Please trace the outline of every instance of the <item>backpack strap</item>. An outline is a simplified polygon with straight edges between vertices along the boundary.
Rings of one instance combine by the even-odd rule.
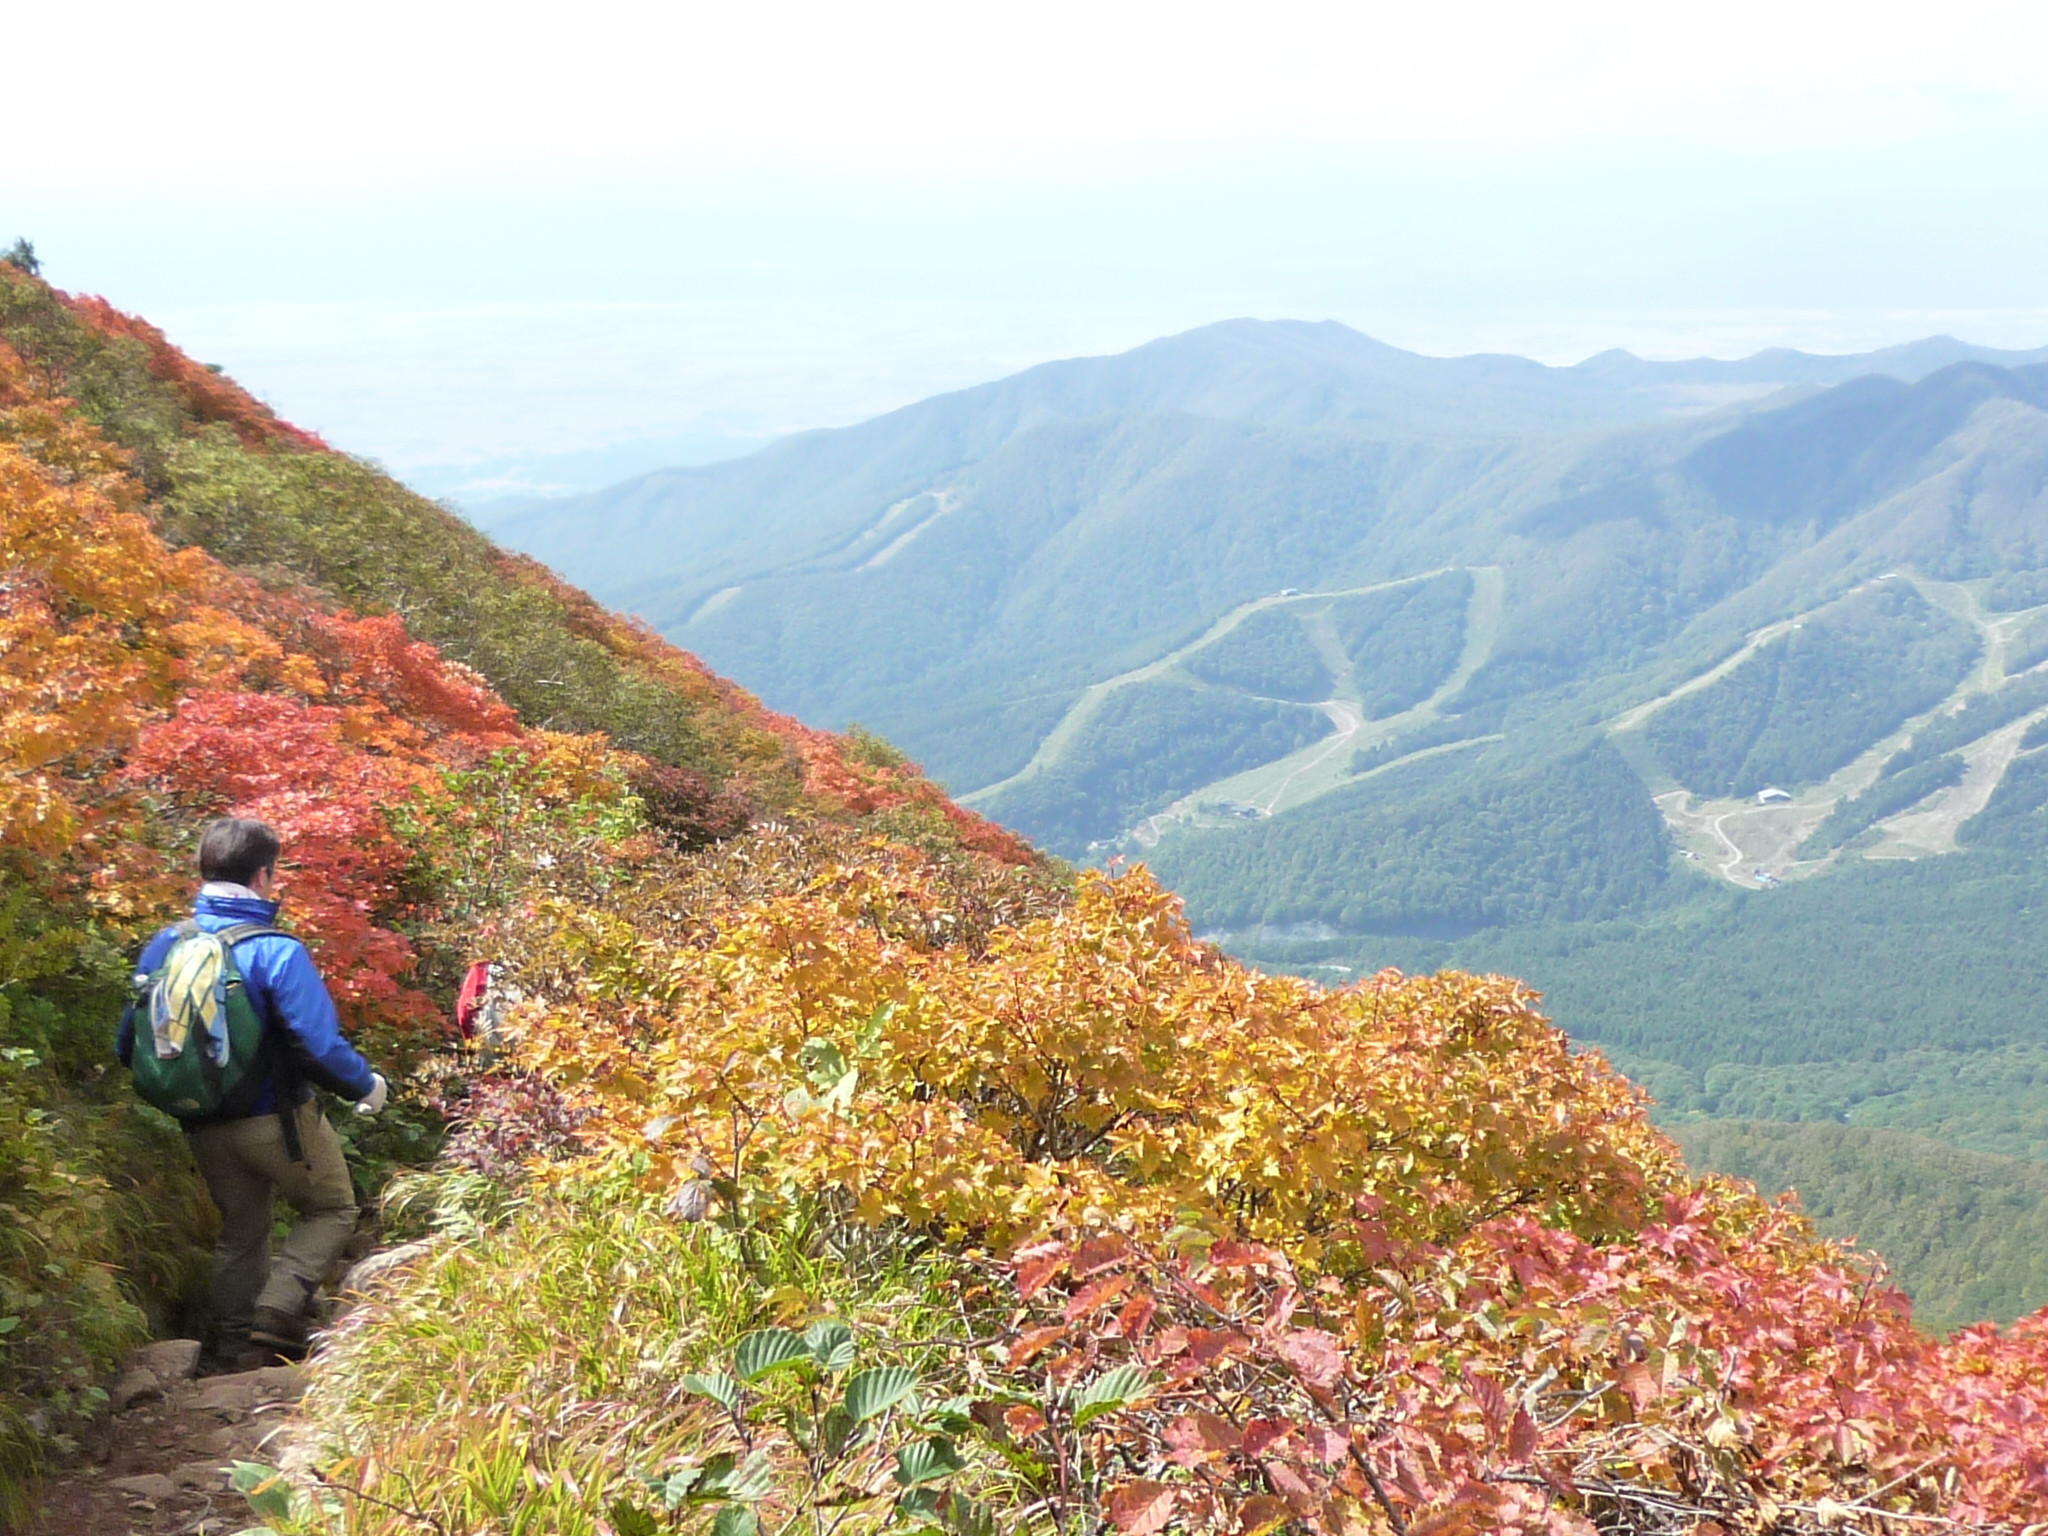
[[[213,936],[221,941],[224,946],[231,950],[245,940],[263,936],[274,936],[297,940],[296,935],[263,923],[248,922],[213,931]],[[181,930],[190,926],[195,932],[199,931],[195,923],[179,924]]]

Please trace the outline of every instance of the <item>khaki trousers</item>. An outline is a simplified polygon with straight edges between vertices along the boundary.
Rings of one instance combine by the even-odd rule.
[[[224,1338],[247,1336],[257,1306],[304,1318],[321,1281],[341,1254],[357,1223],[356,1197],[340,1139],[314,1099],[297,1110],[297,1132],[306,1159],[293,1163],[286,1150],[282,1127],[274,1112],[198,1127],[188,1137],[200,1171],[222,1220],[215,1248],[211,1301],[214,1326]],[[280,1194],[299,1216],[273,1261],[270,1251],[275,1199]]]

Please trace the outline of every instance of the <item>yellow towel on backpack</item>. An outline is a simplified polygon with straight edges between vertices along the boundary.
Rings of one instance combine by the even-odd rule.
[[[177,941],[167,958],[160,978],[152,993],[150,1013],[154,1048],[159,1060],[180,1056],[193,1027],[197,1026],[207,1038],[209,1051],[217,1064],[225,1064],[229,1045],[226,1026],[225,948],[213,935],[199,934]]]

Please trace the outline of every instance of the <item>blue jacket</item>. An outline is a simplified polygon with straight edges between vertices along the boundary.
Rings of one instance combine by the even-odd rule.
[[[342,1035],[335,1006],[305,946],[297,938],[257,935],[238,942],[233,950],[249,996],[282,1056],[247,1114],[252,1117],[277,1111],[282,1090],[293,1102],[304,1101],[310,1085],[324,1088],[347,1100],[361,1100],[374,1089],[372,1068]],[[195,903],[194,918],[205,931],[218,931],[242,923],[273,924],[279,903],[251,898],[201,894]],[[153,974],[175,940],[175,929],[165,929],[145,947],[137,963],[137,974]],[[123,1016],[116,1042],[116,1055],[124,1068],[129,1064],[134,1044],[134,1022],[131,1014]]]

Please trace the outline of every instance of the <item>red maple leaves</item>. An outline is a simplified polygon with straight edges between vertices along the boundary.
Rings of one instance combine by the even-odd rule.
[[[1794,1214],[1711,1182],[1666,1201],[1662,1218],[1625,1241],[1598,1243],[1521,1218],[1484,1223],[1451,1248],[1412,1244],[1375,1271],[1304,1281],[1277,1250],[1225,1242],[1181,1256],[1121,1244],[1105,1278],[1100,1238],[1081,1248],[1043,1244],[1015,1265],[1024,1342],[1009,1360],[1018,1392],[1072,1402],[1075,1386],[1139,1366],[1149,1387],[1094,1428],[1096,1443],[1051,1448],[1075,1463],[1160,1469],[1105,1488],[1103,1512],[1125,1536],[1146,1536],[1176,1518],[1191,1530],[1250,1530],[1284,1519],[1326,1536],[1394,1525],[1411,1533],[1590,1530],[1588,1511],[1638,1501],[1737,1525],[1751,1510],[1849,1508],[1981,1524],[2038,1521],[2048,1514],[2048,1313],[2002,1331],[1986,1325],[1937,1343],[1911,1329],[1903,1300],[1817,1242]],[[1010,1422],[1013,1435],[1049,1444],[1060,1432],[1058,1412]],[[1129,1325],[1138,1298],[1153,1305]]]

